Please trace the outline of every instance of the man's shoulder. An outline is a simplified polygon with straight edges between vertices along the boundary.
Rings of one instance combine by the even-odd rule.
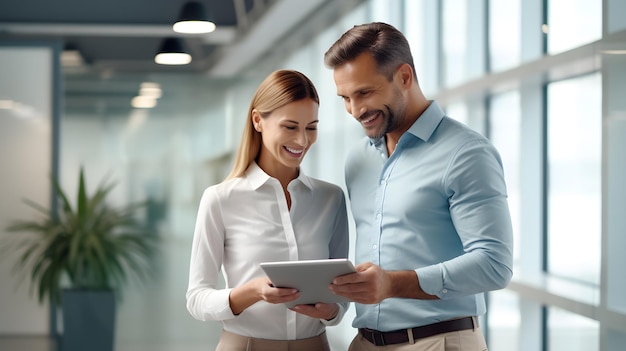
[[[320,191],[330,193],[340,193],[344,194],[342,188],[338,185],[334,183],[317,178],[309,177],[308,178],[310,183],[313,188],[314,191]]]

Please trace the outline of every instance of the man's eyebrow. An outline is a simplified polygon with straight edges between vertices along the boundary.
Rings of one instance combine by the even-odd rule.
[[[366,91],[374,90],[375,88],[372,86],[361,86],[352,90],[349,94],[353,94],[361,92]],[[340,97],[346,97],[347,95],[340,93],[342,92],[337,92],[337,95]]]

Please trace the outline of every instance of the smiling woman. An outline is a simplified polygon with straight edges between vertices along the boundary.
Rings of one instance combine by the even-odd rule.
[[[348,228],[346,204],[342,189],[336,185],[305,176],[299,165],[317,137],[319,98],[311,81],[301,73],[290,69],[272,72],[257,88],[249,108],[243,134],[233,170],[226,180],[205,190],[200,201],[192,247],[189,282],[187,294],[187,307],[191,315],[198,320],[221,321],[223,332],[216,350],[221,351],[251,350],[246,345],[264,344],[270,349],[291,348],[301,350],[321,351],[330,350],[325,331],[326,325],[338,325],[347,309],[348,303],[320,303],[287,308],[285,304],[301,297],[296,289],[275,287],[259,266],[263,262],[340,258],[346,258],[348,254]],[[227,277],[226,288],[217,288],[218,277],[222,268]]]

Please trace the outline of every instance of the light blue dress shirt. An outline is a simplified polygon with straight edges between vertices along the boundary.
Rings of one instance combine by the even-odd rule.
[[[366,137],[349,153],[346,164],[346,182],[353,215],[356,225],[356,263],[371,262],[387,270],[415,270],[422,288],[426,293],[438,296],[440,300],[425,300],[402,298],[389,298],[378,304],[355,304],[357,315],[352,326],[387,331],[415,327],[458,317],[482,315],[485,311],[484,292],[505,287],[512,277],[512,231],[502,164],[498,152],[488,139],[464,125],[446,116],[437,103],[433,100],[429,107],[401,137],[393,154],[389,158],[384,139],[372,140]]]

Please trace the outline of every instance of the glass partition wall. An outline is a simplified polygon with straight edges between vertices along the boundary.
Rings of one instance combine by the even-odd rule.
[[[25,203],[27,199],[47,208],[51,206],[51,189],[50,176],[54,175],[56,167],[54,137],[59,118],[58,105],[54,98],[59,96],[59,79],[58,62],[55,58],[58,48],[55,43],[44,44],[22,43],[0,43],[0,211],[0,240],[3,244],[9,235],[17,235],[17,233],[9,233],[4,229],[17,220],[27,220],[39,214]],[[16,275],[12,266],[20,258],[13,252],[9,252],[3,245],[0,260],[0,348],[4,349],[1,336],[6,335],[14,336],[47,334],[52,333],[48,302],[39,303],[33,290],[29,290],[28,281],[21,276]]]

